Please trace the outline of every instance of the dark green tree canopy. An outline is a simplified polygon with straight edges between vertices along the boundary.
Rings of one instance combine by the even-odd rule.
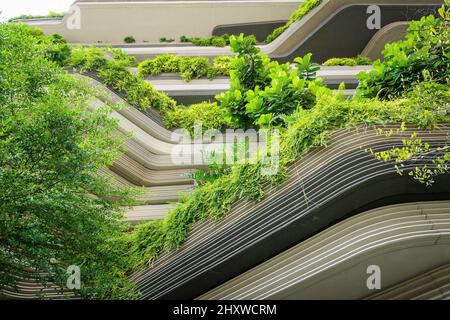
[[[108,115],[113,110],[109,107],[92,110],[88,106],[93,94],[88,87],[68,74],[55,62],[51,61],[52,53],[42,35],[23,25],[2,24],[0,28],[0,286],[14,289],[17,279],[34,277],[43,284],[51,282],[65,288],[67,266],[76,265],[81,269],[81,289],[76,292],[84,297],[101,298],[129,297],[132,293],[130,284],[123,273],[127,269],[126,246],[124,235],[127,225],[121,222],[123,205],[132,198],[133,190],[118,189],[107,177],[98,174],[99,169],[112,163],[119,153],[122,142],[116,133],[117,125]]]

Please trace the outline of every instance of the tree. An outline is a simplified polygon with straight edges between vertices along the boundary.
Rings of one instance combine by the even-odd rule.
[[[72,265],[80,266],[81,275],[81,288],[75,292],[83,297],[98,298],[128,298],[133,296],[132,286],[125,276],[128,266],[124,233],[127,227],[121,220],[123,213],[121,207],[133,201],[134,190],[116,188],[111,179],[99,174],[99,169],[110,164],[119,155],[122,142],[117,134],[117,123],[109,117],[111,107],[89,110],[89,101],[93,94],[86,85],[77,81],[51,60],[46,42],[24,25],[2,24],[0,28],[0,286],[13,288],[17,280],[23,278],[36,278],[41,284],[52,283],[65,287],[68,267]]]

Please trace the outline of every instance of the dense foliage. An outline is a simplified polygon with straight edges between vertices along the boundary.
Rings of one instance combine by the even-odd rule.
[[[113,109],[107,107],[91,110],[88,102],[92,97],[92,93],[84,84],[77,81],[50,59],[54,57],[41,37],[33,35],[29,27],[22,25],[2,24],[0,30],[0,211],[0,286],[13,288],[19,278],[36,278],[42,285],[53,283],[65,288],[67,277],[66,271],[69,265],[78,265],[81,270],[81,289],[75,291],[83,297],[98,298],[133,298],[132,286],[124,273],[129,265],[126,256],[126,243],[122,235],[128,226],[121,221],[123,214],[122,207],[132,201],[133,190],[120,189],[110,180],[97,173],[99,169],[112,163],[119,154],[122,142],[117,135],[117,123],[108,116]]]
[[[430,78],[439,83],[446,85],[450,85],[450,78],[449,74],[450,64],[450,8],[446,0],[447,6],[443,6],[439,11],[439,18],[429,16],[421,18],[420,21],[412,21],[407,31],[405,40],[400,41],[387,45],[382,53],[384,57],[384,61],[378,61],[374,63],[374,70],[369,73],[361,73],[358,77],[360,83],[358,88],[360,97],[378,97],[381,99],[390,99],[401,95],[405,91],[411,90],[416,84],[422,82],[425,78]]]
[[[161,111],[164,116],[167,112],[175,107],[176,103],[166,95],[154,89],[151,84],[129,70],[129,66],[135,61],[117,51],[113,51],[115,58],[109,58],[105,53],[105,49],[92,47],[84,48],[80,46],[73,48],[71,57],[68,62],[68,65],[77,69],[81,72],[91,72],[97,74],[107,86],[109,86],[124,96],[126,101],[142,110],[153,107]]]
[[[289,63],[280,65],[277,61],[272,61],[266,56],[260,53],[259,49],[252,45],[252,41],[242,35],[238,37],[231,36],[230,41],[232,50],[237,53],[232,65],[230,76],[231,85],[229,90],[216,96],[221,106],[228,113],[228,120],[233,127],[246,128],[256,125],[263,126],[277,125],[283,123],[283,116],[291,113],[298,108],[311,108],[315,101],[310,88],[317,85],[321,82],[313,80],[317,69],[311,63],[311,54],[297,60],[297,68],[292,68]]]
[[[288,22],[284,25],[275,29],[266,39],[265,42],[268,43],[272,42],[274,40],[280,35],[291,25],[297,21],[301,20],[301,19],[313,9],[319,5],[322,1],[323,0],[307,0],[303,2],[302,2],[298,8],[296,10],[291,16]]]
[[[228,125],[223,109],[217,106],[217,103],[203,102],[201,103],[188,106],[179,105],[174,110],[169,112],[166,117],[166,125],[170,127],[183,128],[187,130],[193,137],[194,134],[194,127],[195,123],[201,124],[203,132],[209,129],[220,129],[223,127]]]
[[[140,76],[145,77],[150,75],[155,76],[164,73],[179,73],[184,81],[188,81],[203,77],[207,77],[211,79],[219,75],[228,75],[232,59],[231,57],[221,56],[215,58],[212,64],[205,57],[177,57],[170,54],[166,54],[141,62],[138,66],[138,71]]]
[[[371,65],[372,63],[371,59],[367,57],[357,56],[359,57],[351,58],[333,58],[329,59],[322,64],[325,66],[350,66],[367,65]]]
[[[134,37],[132,36],[127,36],[124,38],[124,42],[128,44],[135,43],[136,41]]]

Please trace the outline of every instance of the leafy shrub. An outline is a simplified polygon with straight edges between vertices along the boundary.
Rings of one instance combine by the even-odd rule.
[[[124,38],[124,42],[129,44],[131,43],[135,43],[136,41],[134,37],[132,36],[127,36]]]
[[[186,81],[190,81],[191,79],[195,79],[206,76],[208,75],[208,71],[210,67],[208,60],[206,58],[202,57],[188,58],[184,57],[179,59],[179,68],[181,75],[182,79]]]
[[[141,62],[138,66],[138,72],[140,76],[145,77],[149,75],[158,75],[162,73],[180,73],[183,80],[188,81],[192,79],[208,76],[208,78],[213,78],[217,75],[228,75],[231,61],[231,57],[217,57],[211,65],[206,58],[200,57],[176,57],[170,54],[168,54],[155,57],[155,58]]]
[[[175,41],[175,39],[171,38],[162,37],[161,39],[160,37],[160,42],[165,43],[170,43]]]
[[[297,57],[293,60],[296,64],[296,69],[298,70],[300,78],[307,80],[313,80],[316,78],[316,74],[319,69],[320,69],[319,65],[316,64],[311,62],[312,55],[310,52],[303,57]]]
[[[191,38],[188,37],[184,35],[183,34],[180,38],[180,42],[186,43],[187,42],[191,42]]]
[[[228,76],[230,73],[231,64],[233,60],[233,58],[228,56],[217,56],[213,61],[213,63],[209,70],[208,77],[209,79],[214,78],[214,77],[219,75],[224,76]]]
[[[117,48],[115,49],[107,49],[105,50],[110,50],[113,56],[113,57],[116,61],[120,61],[124,66],[130,66],[128,67],[135,66],[136,62],[136,58],[134,56],[130,56],[122,51],[122,50]]]
[[[211,45],[217,47],[225,47],[227,44],[226,40],[221,37],[212,37],[211,40]]]
[[[217,101],[219,101],[221,107],[227,111],[230,123],[234,127],[247,128],[253,126],[253,119],[247,114],[246,105],[246,95],[248,90],[254,90],[257,86],[262,89],[270,82],[268,65],[270,60],[268,57],[260,53],[260,49],[254,47],[250,38],[245,37],[242,33],[239,37],[230,36],[230,42],[231,50],[237,54],[232,63],[232,69],[230,72],[230,89],[216,96]]]
[[[367,65],[371,65],[372,63],[371,58],[359,56],[355,58],[333,58],[329,59],[322,64],[325,66],[348,66]]]
[[[310,109],[315,103],[315,96],[310,88],[320,83],[307,81],[299,76],[298,71],[295,70],[289,71],[289,64],[272,67],[270,76],[272,80],[270,84],[266,86],[264,90],[259,90],[258,86],[254,90],[249,90],[246,95],[246,112],[253,120],[256,125],[263,126],[269,126],[284,125],[284,120],[283,116],[290,114],[299,108]]]
[[[289,26],[295,22],[300,20],[301,19],[313,9],[319,5],[322,1],[323,0],[307,0],[303,2],[302,2],[298,8],[296,10],[291,16],[288,22],[284,25],[275,29],[271,34],[270,33],[264,42],[269,43],[276,39],[279,35],[283,33]]]
[[[252,38],[244,38],[241,33],[240,37],[230,37],[231,49],[238,54],[232,62],[231,85],[229,90],[216,96],[222,108],[226,109],[231,126],[247,128],[255,124],[260,126],[273,125],[279,125],[283,123],[283,115],[291,113],[299,107],[310,108],[314,103],[314,95],[311,91],[308,81],[314,80],[318,67],[311,63],[311,55],[296,59],[298,69],[292,69],[288,63],[281,65],[260,53],[259,49],[253,46]]]
[[[406,34],[406,39],[391,44],[387,44],[382,53],[384,57],[384,62],[378,61],[374,63],[374,70],[369,73],[361,73],[357,76],[360,82],[357,94],[358,97],[378,97],[381,99],[391,99],[401,95],[404,91],[408,91],[418,83],[422,82],[426,77],[430,77],[439,83],[449,85],[450,53],[450,14],[449,1],[446,0],[446,5],[439,10],[440,19],[431,15],[426,17],[422,17],[419,21],[412,21],[410,24]]]
[[[360,55],[353,59],[355,60],[357,65],[370,65],[374,62],[368,57],[365,57]]]
[[[106,85],[123,94],[126,101],[142,110],[146,109],[150,106],[160,110],[164,118],[167,112],[175,107],[175,102],[165,94],[155,90],[151,84],[144,80],[138,75],[133,74],[128,68],[128,64],[131,60],[127,59],[116,51],[116,56],[118,53],[119,59],[108,60],[104,52],[110,49],[97,48],[93,47],[85,48],[79,46],[74,48],[73,52],[68,64],[73,67],[78,68],[82,71],[88,71],[97,73],[98,75]]]
[[[227,124],[225,115],[222,109],[218,107],[216,103],[207,102],[203,102],[198,104],[194,104],[187,107],[183,106],[178,106],[172,111],[170,111],[165,119],[165,124],[169,127],[177,127],[186,129],[193,137],[194,133],[194,126],[195,122],[201,123],[203,131],[210,129],[220,129]]]
[[[70,57],[71,53],[71,49],[67,42],[61,35],[57,34],[52,34],[52,35],[48,37],[49,43],[50,41],[49,47],[47,51],[50,56],[50,60],[57,62],[60,66],[64,66]]]
[[[138,71],[140,75],[144,77],[150,75],[158,75],[164,73],[180,72],[179,61],[180,58],[178,58],[171,54],[162,55],[158,56],[153,59],[142,61],[138,66]]]
[[[104,54],[104,50],[100,48],[94,47],[90,47],[84,48],[81,46],[77,46],[72,49],[71,56],[67,63],[68,65],[76,68],[80,68],[82,72],[87,71],[92,72],[96,72],[106,65],[108,61],[107,57]]]
[[[331,58],[323,63],[324,66],[356,66],[357,64],[355,60],[351,58]]]

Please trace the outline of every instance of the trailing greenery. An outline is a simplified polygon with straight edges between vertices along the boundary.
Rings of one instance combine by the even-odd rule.
[[[123,41],[126,43],[131,44],[131,43],[135,43],[136,41],[134,37],[132,36],[126,36]]]
[[[135,297],[132,284],[124,274],[131,264],[127,258],[127,243],[122,235],[129,227],[122,222],[123,214],[122,206],[127,206],[134,200],[135,190],[117,187],[112,180],[98,174],[99,169],[111,164],[118,157],[123,142],[117,134],[117,122],[110,117],[112,109],[107,107],[91,110],[89,102],[94,95],[85,84],[67,74],[65,70],[50,60],[53,56],[41,36],[36,36],[27,25],[1,24],[0,29],[0,199],[0,287],[15,288],[17,280],[35,278],[41,285],[55,284],[66,290],[67,268],[72,265],[80,266],[82,287],[73,291],[82,297],[99,299]]]
[[[183,80],[188,81],[203,77],[207,77],[211,79],[219,75],[228,75],[229,73],[232,58],[230,57],[219,56],[214,59],[212,65],[205,57],[177,57],[171,54],[166,54],[141,62],[138,66],[138,72],[141,77],[145,77],[150,75],[154,76],[163,73],[180,73]]]
[[[423,111],[422,106],[413,104],[406,99],[384,102],[373,99],[348,101],[341,93],[335,93],[325,87],[318,86],[313,89],[317,103],[314,108],[308,110],[299,109],[285,119],[287,127],[281,138],[280,163],[278,174],[274,176],[264,176],[260,174],[261,164],[255,164],[243,163],[232,166],[227,173],[205,183],[195,190],[187,197],[183,198],[158,227],[158,230],[150,230],[143,228],[135,232],[144,234],[135,237],[142,239],[149,237],[157,237],[158,241],[151,247],[152,255],[140,252],[145,250],[141,242],[130,244],[136,257],[136,266],[142,266],[148,264],[161,250],[177,248],[184,240],[191,226],[196,222],[203,219],[219,219],[229,211],[232,204],[239,200],[244,199],[259,201],[264,197],[263,187],[264,183],[279,184],[287,174],[288,166],[314,147],[326,145],[328,135],[336,129],[346,127],[354,127],[362,124],[371,125],[383,125],[389,123],[399,123],[403,121],[419,126],[423,125]],[[449,121],[449,114],[435,114],[429,118],[428,124],[436,123],[440,121]]]
[[[273,30],[274,31],[270,34],[269,34],[265,41],[266,43],[270,43],[274,40],[280,35],[292,24],[301,19],[313,9],[319,5],[322,1],[323,0],[307,0],[303,2],[302,2],[298,8],[296,10],[291,16],[288,22],[284,25]]]
[[[352,66],[365,65],[369,65],[373,64],[371,59],[367,57],[358,56],[354,58],[333,58],[329,59],[322,64],[325,66]]]
[[[142,110],[146,110],[149,107],[153,107],[159,110],[164,117],[167,112],[174,109],[176,103],[166,95],[154,89],[152,85],[137,75],[131,72],[128,67],[134,61],[129,59],[126,55],[115,53],[115,59],[110,59],[104,54],[107,49],[92,47],[85,48],[78,46],[73,48],[71,57],[68,63],[69,66],[79,69],[82,72],[91,72],[97,74],[107,86],[109,86],[123,95],[126,101]]]
[[[280,125],[283,121],[283,115],[290,114],[298,108],[311,108],[315,101],[310,89],[314,86],[319,85],[320,81],[314,81],[317,66],[311,65],[311,54],[297,60],[297,68],[292,69],[289,63],[280,65],[277,61],[272,61],[266,56],[260,53],[259,49],[253,46],[251,41],[241,35],[237,37],[231,36],[230,41],[232,51],[237,53],[232,65],[230,90],[215,96],[221,106],[228,114],[228,121],[233,127],[246,128],[256,125],[263,126]]]
[[[374,70],[369,73],[360,73],[358,76],[360,83],[358,87],[358,96],[365,98],[378,97],[381,99],[391,99],[400,96],[405,91],[409,91],[417,84],[430,77],[437,82],[446,85],[450,85],[450,8],[449,6],[450,2],[446,0],[446,5],[439,10],[439,19],[432,16],[423,17],[418,21],[411,21],[406,34],[406,39],[391,44],[387,44],[383,52],[384,61],[376,61],[374,64]]]
[[[432,147],[427,143],[422,141],[415,131],[408,138],[402,138],[402,147],[394,147],[389,150],[375,152],[372,150],[369,151],[378,159],[385,162],[394,162],[398,173],[403,175],[406,166],[410,166],[429,158],[429,164],[418,166],[407,173],[416,180],[430,187],[434,183],[437,176],[450,173],[450,147],[447,145],[436,147]],[[437,123],[435,119],[450,114],[450,87],[431,81],[426,81],[415,86],[412,91],[406,94],[409,109],[413,111],[417,115],[418,125],[425,128],[434,129]],[[393,130],[387,131],[379,129],[379,134],[390,136],[395,134],[402,135],[406,129],[404,122],[399,129],[395,132]]]
[[[202,127],[203,132],[209,129],[220,129],[223,127],[228,125],[224,111],[215,103],[207,102],[202,102],[202,103],[186,106],[180,105],[166,115],[166,120],[165,124],[170,127],[184,128],[189,132],[191,136],[194,136],[194,127],[195,123],[200,123]]]

